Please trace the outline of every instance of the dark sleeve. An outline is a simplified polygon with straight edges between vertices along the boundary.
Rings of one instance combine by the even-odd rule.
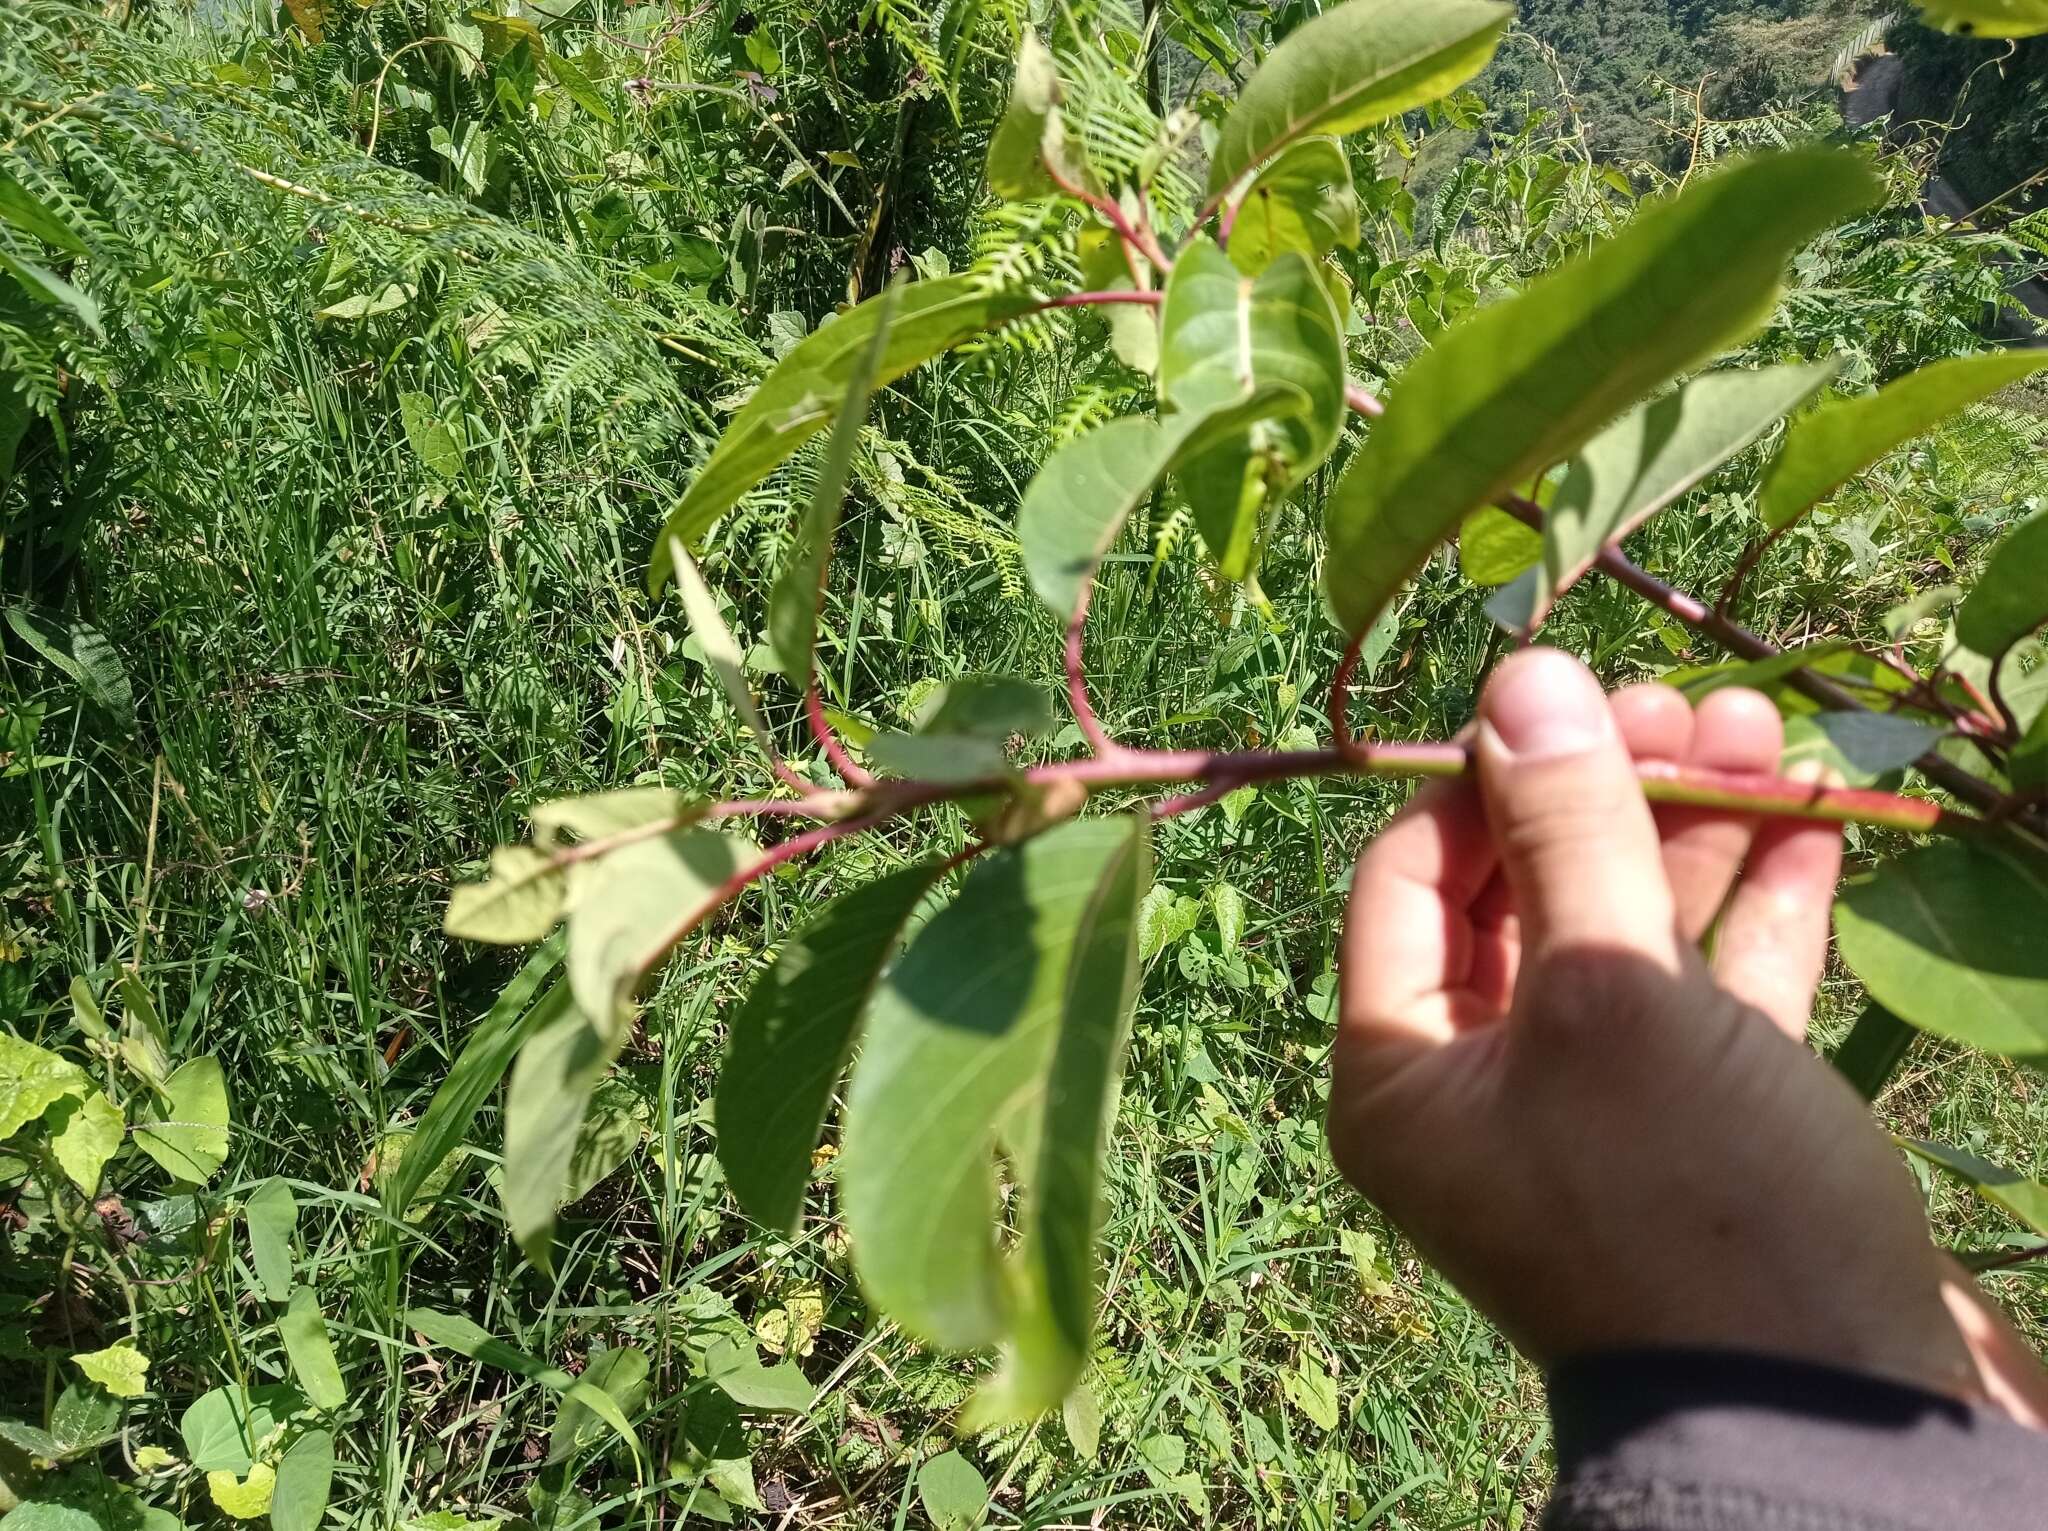
[[[2039,1531],[2048,1526],[2048,1437],[1959,1401],[1850,1372],[1783,1359],[1722,1352],[1648,1351],[1593,1357],[1565,1364],[1548,1381],[1558,1461],[1557,1485],[1543,1523],[1545,1531]]]

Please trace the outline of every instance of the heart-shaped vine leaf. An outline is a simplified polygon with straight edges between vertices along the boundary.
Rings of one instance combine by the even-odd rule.
[[[980,1397],[977,1418],[1023,1417],[1057,1407],[1086,1364],[1094,1304],[1099,1157],[1117,1084],[1136,981],[1136,914],[1149,872],[1145,825],[1135,818],[1076,820],[981,860],[954,902],[925,927],[876,993],[850,1087],[841,1168],[842,1200],[861,1278],[871,1297],[910,1332],[931,1343],[962,1349],[1004,1343],[1007,1364]],[[999,1144],[1024,1188],[1014,1256],[999,1254],[992,1156]]]
[[[1766,527],[1776,532],[1797,520],[1808,508],[1896,448],[1931,429],[1944,418],[2047,366],[2048,355],[2025,351],[1996,351],[1932,363],[1904,376],[1874,394],[1830,401],[1793,424],[1783,447],[1766,472],[1759,498],[1759,513]]]
[[[1815,233],[1879,198],[1883,187],[1870,168],[1846,153],[1808,150],[1767,154],[1734,163],[1645,212],[1612,240],[1460,323],[1402,373],[1371,433],[1330,496],[1325,590],[1338,623],[1352,636],[1367,629],[1401,585],[1460,520],[1573,453],[1600,427],[1664,382],[1746,335],[1770,316],[1788,256]]]
[[[1258,174],[1235,207],[1226,249],[1233,264],[1244,274],[1258,275],[1283,254],[1298,253],[1314,261],[1336,246],[1355,247],[1360,235],[1360,208],[1349,164],[1341,145],[1332,138],[1303,139],[1286,149]]]
[[[656,540],[649,587],[657,593],[673,572],[671,543],[691,544],[735,502],[837,415],[877,327],[883,299],[879,295],[824,323],[783,357],[727,428],[705,466],[670,515]],[[912,283],[903,291],[872,386],[881,387],[980,331],[1006,322],[1034,306],[1029,292],[992,290],[984,277],[969,274]]]
[[[229,1105],[224,1073],[218,1059],[210,1056],[188,1060],[169,1075],[162,1088],[162,1097],[152,1099],[134,1133],[135,1142],[177,1181],[203,1185],[226,1162],[229,1140]]]
[[[1848,884],[1835,907],[1839,952],[1879,1004],[1921,1029],[1996,1053],[2018,1056],[2048,1055],[2048,914],[2048,862],[2019,850],[1957,841],[1924,845]]]
[[[935,882],[943,863],[927,862],[896,871],[833,899],[781,945],[771,966],[756,980],[731,1029],[715,1099],[718,1154],[729,1185],[750,1216],[767,1226],[793,1235],[800,1223],[804,1191],[812,1172],[812,1156],[837,1082],[851,1054],[860,1016],[910,917]]]
[[[2048,511],[2033,516],[2009,532],[1992,552],[1983,572],[1956,614],[1956,633],[1962,643],[1980,655],[2000,656],[2048,620]]]
[[[1477,74],[1490,60],[1514,14],[1513,6],[1486,0],[1435,0],[1425,5],[1406,0],[1347,0],[1295,29],[1266,58],[1246,84],[1220,132],[1210,165],[1208,188],[1213,199],[1225,192],[1249,171],[1309,134],[1348,134],[1442,97]]]

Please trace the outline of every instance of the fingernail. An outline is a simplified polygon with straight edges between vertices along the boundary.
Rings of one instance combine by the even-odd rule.
[[[1482,712],[1482,724],[1512,757],[1528,760],[1580,754],[1611,741],[1615,734],[1612,714],[1603,691],[1591,673],[1575,659],[1556,650],[1532,649],[1505,660],[1488,690]]]

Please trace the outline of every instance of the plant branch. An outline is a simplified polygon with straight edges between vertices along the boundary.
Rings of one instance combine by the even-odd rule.
[[[875,779],[850,758],[831,727],[824,713],[820,691],[814,676],[806,691],[806,718],[814,738],[842,779],[854,787],[867,787]]]
[[[1114,200],[1100,193],[1091,191],[1064,176],[1058,168],[1047,159],[1044,164],[1049,176],[1063,193],[1090,206],[1114,228],[1125,243],[1136,250],[1162,274],[1171,269],[1172,263],[1151,233],[1134,225]]]
[[[1083,657],[1083,635],[1093,591],[1092,581],[1083,582],[1079,599],[1064,634],[1063,657],[1069,703],[1080,730],[1098,756],[1115,755],[1123,749],[1108,734],[1093,709],[1088,696]]]
[[[1045,300],[1037,304],[1034,311],[1122,303],[1157,307],[1163,303],[1164,292],[1138,289],[1114,289],[1072,293]]]
[[[1353,382],[1347,382],[1345,395],[1347,405],[1352,411],[1370,419],[1375,419],[1384,414],[1385,407],[1381,400],[1362,386]]]

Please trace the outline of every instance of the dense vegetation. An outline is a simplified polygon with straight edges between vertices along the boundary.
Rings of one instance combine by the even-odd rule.
[[[1518,1526],[1540,1495],[1545,1433],[1534,1375],[1332,1175],[1319,1137],[1336,918],[1349,856],[1404,795],[1375,776],[1246,785],[1157,826],[1136,940],[1145,975],[1105,1175],[1097,1343],[1081,1389],[1046,1417],[954,1430],[988,1363],[916,1343],[863,1296],[834,1197],[837,1128],[817,1152],[809,1224],[788,1238],[748,1218],[727,1183],[712,1103],[726,1032],[760,973],[829,897],[968,841],[974,804],[949,804],[784,868],[690,936],[655,984],[568,1150],[560,1216],[524,1249],[500,1083],[515,1050],[564,1018],[560,937],[523,957],[443,936],[448,899],[536,804],[629,785],[725,802],[779,791],[719,670],[718,627],[645,590],[657,534],[758,382],[843,304],[963,273],[994,291],[1064,292],[1101,271],[1090,211],[1067,197],[994,200],[983,172],[1030,18],[1005,5],[467,7],[293,3],[272,19],[35,0],[0,14],[0,604],[0,1027],[8,1258],[0,1269],[0,1473],[25,1528],[223,1523],[390,1526],[922,1523]],[[1882,199],[1804,243],[1770,322],[1731,344],[1730,365],[1833,363],[1847,397],[1975,352],[2024,243],[1944,234],[1918,212],[1917,158],[1842,129],[1829,94],[1767,90],[1641,137],[1527,109],[1514,39],[1480,86],[1345,140],[1359,239],[1322,241],[1343,293],[1342,363],[1377,392],[1479,308],[1634,223],[1639,201],[1744,150],[1829,139],[1876,171]],[[1041,463],[1156,398],[1122,308],[1030,312],[876,391],[865,426],[842,429],[850,491],[815,636],[821,709],[855,750],[926,719],[942,682],[997,671],[1058,691],[1062,621],[1037,602],[1017,512]],[[2048,505],[2048,398],[2036,380],[1947,415],[1766,542],[1755,533],[1777,426],[1629,539],[1636,566],[1706,593],[1747,562],[1731,615],[1856,684],[1890,647],[1924,667],[1950,651],[1942,584],[1972,585],[2005,533]],[[1140,495],[1095,593],[1084,658],[1097,711],[1120,738],[1195,750],[1312,749],[1331,732],[1326,689],[1347,647],[1320,595],[1323,513],[1366,431],[1352,419],[1263,533],[1256,586],[1218,575],[1179,483]],[[1071,134],[1105,185],[1143,180],[1161,230],[1189,224],[1236,84],[1305,16],[1188,5],[1065,7],[1048,20]],[[1528,560],[1494,524],[1505,568],[1438,551],[1360,644],[1353,726],[1380,740],[1448,738],[1506,638],[1477,582]],[[831,455],[827,432],[730,505],[693,547],[792,774],[836,788],[769,615]],[[2043,1103],[2025,1066],[1930,1038],[1864,1074],[1898,1129],[2031,1176],[2048,1167]],[[1543,632],[1619,679],[1699,673],[1726,656],[1702,630],[1595,578],[1564,593]],[[1695,40],[1802,21],[1783,7],[1528,8],[1537,32]],[[2016,1190],[1928,1180],[1941,1236],[1990,1264],[2032,1252],[2041,1216]],[[1610,53],[1602,99],[1640,103],[1642,76],[1682,57]],[[2034,648],[2015,657],[2004,706],[2039,710],[2047,672]],[[2037,1335],[2048,1317],[2023,1262],[1996,1287]],[[2012,756],[1955,737],[1940,748],[1999,787]],[[1841,971],[1820,1030],[1838,1040],[1865,997]],[[1064,717],[1026,757],[1065,758],[1087,741]],[[1858,829],[1866,864],[1905,837]]]

